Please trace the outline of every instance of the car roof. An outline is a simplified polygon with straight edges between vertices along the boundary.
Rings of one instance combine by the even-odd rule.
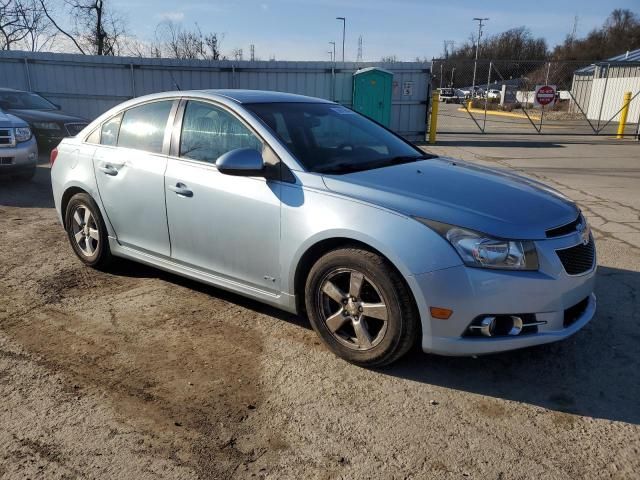
[[[328,100],[312,97],[282,92],[273,91],[255,90],[231,89],[212,89],[208,90],[200,90],[199,93],[204,93],[208,95],[228,98],[240,104],[257,103],[333,103]],[[182,94],[187,94],[188,92],[183,91]]]

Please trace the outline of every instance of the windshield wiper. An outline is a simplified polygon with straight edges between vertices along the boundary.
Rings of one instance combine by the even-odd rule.
[[[409,163],[420,160],[434,158],[433,155],[426,154],[422,155],[412,155],[398,156],[390,158],[374,160],[375,161],[357,163],[341,162],[335,164],[323,165],[316,168],[315,171],[319,173],[350,173],[367,170],[406,163]]]
[[[325,165],[317,167],[314,170],[319,173],[348,173],[360,171],[370,168],[370,163],[354,163],[340,162],[340,163]]]

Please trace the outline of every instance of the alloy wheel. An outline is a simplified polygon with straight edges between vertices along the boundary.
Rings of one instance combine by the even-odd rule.
[[[351,349],[360,351],[372,349],[382,341],[387,330],[388,321],[390,314],[386,303],[377,285],[368,277],[361,272],[353,269],[342,268],[331,271],[323,278],[318,296],[319,315],[329,331],[338,342]]]
[[[95,218],[88,207],[83,204],[78,204],[74,210],[71,223],[73,236],[78,247],[84,256],[88,257],[92,257],[97,250],[100,243],[98,226]]]

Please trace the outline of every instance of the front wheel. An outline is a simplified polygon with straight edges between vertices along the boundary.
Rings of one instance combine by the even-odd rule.
[[[65,216],[65,226],[69,240],[74,251],[82,262],[94,268],[104,268],[111,262],[111,258],[106,227],[98,207],[92,198],[87,193],[78,193],[71,198],[67,206]]]
[[[337,355],[354,364],[369,367],[382,366],[393,362],[405,354],[415,342],[419,329],[418,320],[410,293],[401,276],[389,262],[375,253],[359,248],[345,248],[332,251],[320,258],[312,268],[307,279],[305,296],[307,312],[313,328],[329,348]]]

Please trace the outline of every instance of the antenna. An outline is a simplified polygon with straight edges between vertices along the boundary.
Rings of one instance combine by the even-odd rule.
[[[181,91],[181,89],[178,83],[175,79],[171,70],[168,70],[175,88],[179,91]]]
[[[358,39],[357,61],[358,62],[362,62],[363,58],[363,51],[362,53],[363,47],[363,38],[361,34]]]

